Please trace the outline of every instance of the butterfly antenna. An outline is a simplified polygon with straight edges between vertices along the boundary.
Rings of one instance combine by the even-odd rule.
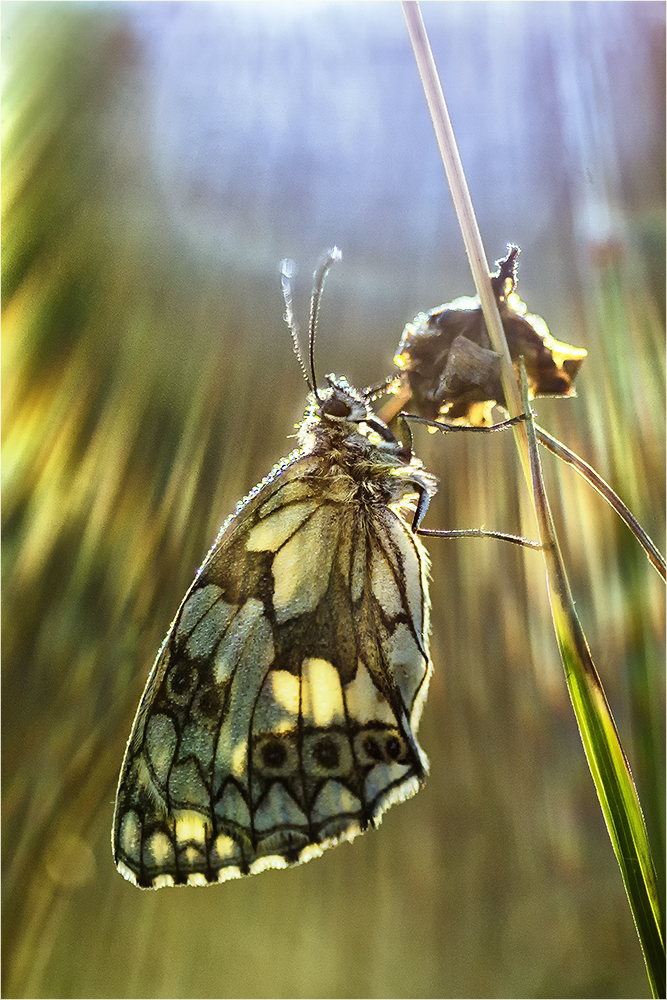
[[[299,328],[293,312],[292,284],[296,268],[293,260],[285,259],[280,263],[280,274],[281,288],[285,305],[284,319],[288,326],[292,337],[294,352],[297,358],[303,375],[310,390],[314,392],[314,387],[311,383],[301,350],[299,342]]]
[[[314,362],[314,347],[321,295],[326,276],[333,263],[338,262],[342,256],[341,252],[336,246],[326,252],[314,274],[314,281],[311,304],[309,327],[309,356],[311,377],[316,398],[320,401],[317,391],[317,385]]]

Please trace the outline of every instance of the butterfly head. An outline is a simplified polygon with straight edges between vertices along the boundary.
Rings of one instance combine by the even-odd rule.
[[[320,419],[334,426],[338,423],[347,422],[358,424],[370,418],[373,414],[365,395],[350,385],[344,377],[331,374],[326,377],[327,387],[311,394],[309,410]]]
[[[326,388],[310,393],[308,406],[301,428],[306,434],[316,431],[321,437],[348,439],[361,436],[377,447],[399,454],[401,447],[394,435],[373,411],[367,394],[354,388],[344,377],[331,374],[326,377]]]
[[[325,254],[315,272],[310,314],[308,344],[308,367],[304,361],[299,344],[299,332],[292,305],[292,281],[294,266],[290,260],[281,263],[281,283],[285,305],[285,319],[291,332],[294,349],[305,379],[310,389],[308,408],[299,429],[301,447],[308,451],[344,446],[363,451],[368,447],[378,449],[386,455],[392,455],[391,465],[395,462],[411,465],[412,459],[411,447],[398,441],[391,431],[374,412],[370,404],[378,390],[357,391],[344,377],[331,374],[326,377],[326,389],[318,388],[315,374],[314,347],[319,307],[325,278],[331,266],[341,258],[340,250],[334,247]]]

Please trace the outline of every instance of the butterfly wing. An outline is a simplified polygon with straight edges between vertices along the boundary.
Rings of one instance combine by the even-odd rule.
[[[424,548],[395,508],[351,500],[343,481],[323,481],[317,458],[308,455],[287,466],[254,493],[223,530],[183,602],[157,658],[136,717],[121,773],[114,820],[114,855],[121,873],[138,885],[203,884],[307,860],[341,839],[350,839],[377,822],[388,805],[414,794],[426,774],[427,762],[414,737],[429,680],[427,558]]]

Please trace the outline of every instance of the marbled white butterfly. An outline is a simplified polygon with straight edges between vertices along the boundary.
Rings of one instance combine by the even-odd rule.
[[[246,874],[303,862],[375,825],[390,805],[416,793],[429,767],[415,736],[430,679],[428,557],[416,534],[437,481],[371,410],[372,391],[358,392],[341,377],[330,375],[323,390],[315,386],[313,344],[323,277],[340,252],[332,250],[317,271],[311,311],[309,378],[299,352],[287,272],[283,279],[287,316],[298,356],[311,391],[298,436],[299,445],[239,505],[222,527],[183,601],[155,661],[133,725],[120,777],[113,826],[113,854],[121,874],[141,887],[213,883]]]

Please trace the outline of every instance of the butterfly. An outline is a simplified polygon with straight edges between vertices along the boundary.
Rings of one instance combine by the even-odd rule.
[[[310,318],[310,377],[302,359],[292,307],[289,268],[282,268],[286,318],[310,393],[295,449],[243,500],[222,527],[182,603],[154,662],[128,741],[117,792],[112,837],[114,859],[122,875],[140,887],[211,884],[258,871],[302,863],[378,824],[386,808],[413,795],[424,781],[429,764],[415,737],[430,679],[428,556],[416,533],[437,485],[405,441],[399,440],[372,410],[373,390],[358,391],[341,376],[329,375],[324,388],[316,387],[313,346],[323,279],[340,252],[334,247],[316,271]]]

